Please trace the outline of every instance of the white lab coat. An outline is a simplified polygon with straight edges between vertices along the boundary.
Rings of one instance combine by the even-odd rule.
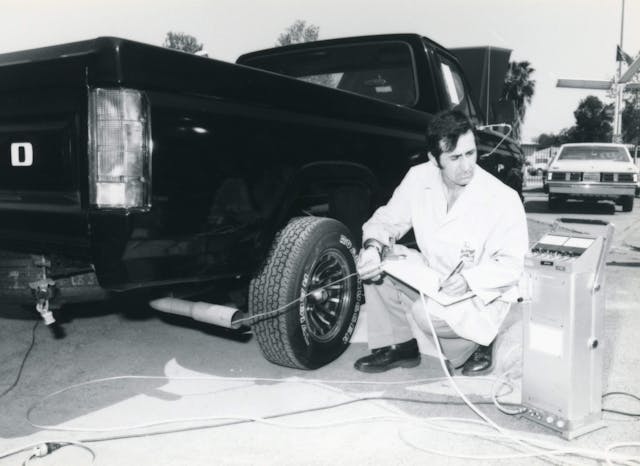
[[[478,166],[473,177],[448,212],[445,191],[439,168],[433,163],[429,162],[411,168],[386,205],[379,208],[363,226],[363,239],[373,238],[390,247],[412,228],[424,261],[444,279],[460,261],[465,250],[469,256],[461,273],[477,297],[444,307],[432,300],[427,300],[427,309],[430,314],[444,320],[461,337],[486,345],[494,339],[513,301],[518,297],[517,286],[523,271],[524,256],[528,248],[528,238],[526,218],[522,204],[516,192]]]

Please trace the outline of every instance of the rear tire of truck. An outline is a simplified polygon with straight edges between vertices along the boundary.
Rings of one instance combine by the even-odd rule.
[[[623,196],[621,200],[622,211],[625,212],[631,212],[633,209],[634,201],[634,197],[632,196]]]
[[[252,327],[261,350],[266,359],[276,364],[299,369],[315,369],[335,360],[347,347],[356,325],[362,293],[360,283],[356,273],[355,256],[356,252],[348,229],[338,221],[330,218],[302,217],[292,219],[277,235],[266,260],[259,272],[250,283],[249,296],[249,311],[254,320]]]

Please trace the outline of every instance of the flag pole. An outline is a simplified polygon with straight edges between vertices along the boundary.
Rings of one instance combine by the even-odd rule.
[[[623,85],[620,84],[620,80],[622,72],[622,55],[618,61],[618,67],[615,82],[615,89],[616,93],[615,98],[614,124],[613,127],[612,142],[617,143],[622,143],[621,119],[622,95]],[[621,51],[623,50],[624,11],[625,5],[625,0],[622,0],[620,36],[619,46]]]

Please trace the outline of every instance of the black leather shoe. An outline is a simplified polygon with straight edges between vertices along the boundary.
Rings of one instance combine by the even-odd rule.
[[[494,368],[494,342],[493,342],[487,346],[479,346],[476,350],[463,365],[462,372],[463,376],[478,376],[487,374]]]
[[[413,339],[406,342],[374,349],[370,355],[360,358],[355,362],[354,367],[360,371],[370,373],[376,373],[383,372],[396,367],[402,367],[409,368],[419,365],[421,358],[416,339]]]

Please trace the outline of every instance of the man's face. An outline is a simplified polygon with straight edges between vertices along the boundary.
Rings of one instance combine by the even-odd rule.
[[[442,177],[446,185],[450,187],[457,186],[465,186],[470,182],[473,177],[476,165],[477,155],[475,140],[473,133],[468,131],[459,137],[456,146],[450,151],[443,151],[440,156],[440,165]]]

